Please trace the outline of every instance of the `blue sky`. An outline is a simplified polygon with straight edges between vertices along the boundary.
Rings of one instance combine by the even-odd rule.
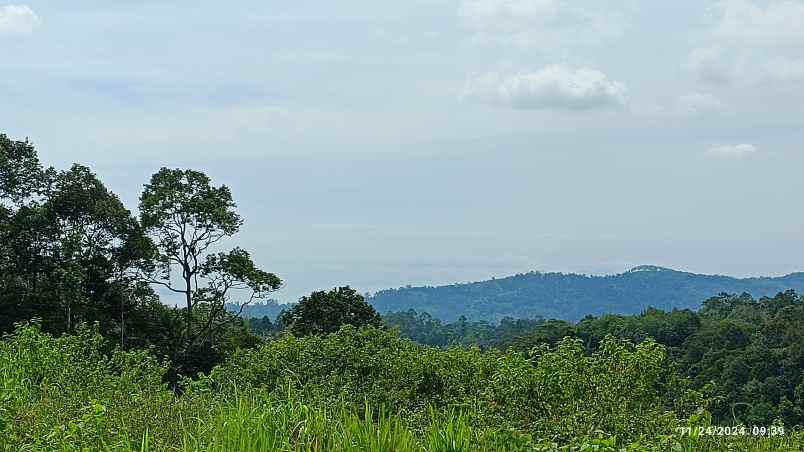
[[[804,178],[800,175],[804,164],[804,0],[654,1],[468,0],[236,2],[76,2],[0,3],[0,131],[15,137],[31,137],[45,163],[63,167],[73,162],[87,163],[132,209],[146,179],[161,166],[197,168],[232,187],[247,224],[235,243],[249,247],[257,262],[287,282],[277,298],[290,301],[309,291],[348,283],[366,292],[393,286],[475,280],[532,270],[613,273],[645,262],[693,271],[743,276],[781,274],[804,269]]]

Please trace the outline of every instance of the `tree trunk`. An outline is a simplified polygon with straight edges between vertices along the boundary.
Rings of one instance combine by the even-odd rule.
[[[125,295],[121,295],[121,308],[120,339],[120,345],[121,349],[124,349],[125,319],[124,315],[125,309]]]
[[[192,285],[191,280],[187,272],[184,273],[187,275],[184,279],[185,279],[185,283],[186,293],[185,291],[187,308],[186,315],[186,340],[189,341],[192,336],[192,323],[193,319],[192,314],[192,310],[193,306],[192,301]]]
[[[69,333],[71,332],[71,303],[69,299],[70,298],[67,298],[66,305],[66,332]],[[64,304],[65,297],[62,291],[61,296]]]

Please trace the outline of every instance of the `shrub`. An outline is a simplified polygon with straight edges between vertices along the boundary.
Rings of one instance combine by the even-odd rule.
[[[471,422],[479,426],[512,428],[529,433],[567,438],[599,431],[613,434],[625,439],[639,438],[671,429],[673,416],[663,408],[659,387],[666,359],[664,348],[651,340],[634,347],[626,342],[608,338],[598,353],[587,357],[579,340],[566,339],[554,350],[544,348],[537,351],[533,362],[518,353],[455,348],[444,351],[414,344],[391,333],[373,328],[359,330],[346,326],[336,333],[323,337],[285,337],[253,350],[243,350],[192,385],[195,391],[225,392],[235,388],[259,391],[280,398],[288,395],[325,403],[344,401],[358,407],[392,407],[412,418],[423,417],[428,406],[440,409],[462,409],[471,414]]]

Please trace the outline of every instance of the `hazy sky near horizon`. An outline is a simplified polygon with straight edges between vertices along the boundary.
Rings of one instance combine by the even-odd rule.
[[[196,168],[231,187],[247,224],[234,242],[251,250],[256,261],[286,281],[277,298],[289,302],[311,290],[349,284],[363,291],[402,286],[476,280],[533,270],[615,274],[637,264],[657,264],[691,271],[741,276],[782,274],[804,269],[804,0],[651,1],[477,0],[340,1],[142,2],[89,1],[4,3],[0,0],[0,132],[16,138],[31,137],[45,163],[63,168],[76,161],[88,165],[134,210],[143,184],[162,166]]]

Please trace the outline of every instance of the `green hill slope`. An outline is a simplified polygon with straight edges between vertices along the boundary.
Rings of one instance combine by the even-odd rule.
[[[454,321],[463,315],[470,320],[496,321],[504,317],[525,318],[543,317],[575,321],[587,315],[615,314],[636,314],[650,306],[663,309],[682,308],[698,308],[705,299],[723,292],[734,293],[747,292],[755,297],[770,296],[788,289],[804,292],[804,273],[795,273],[780,277],[734,278],[726,276],[694,274],[655,266],[639,266],[624,273],[605,276],[534,272],[485,281],[434,287],[412,287],[384,290],[376,293],[368,299],[380,313],[414,309],[445,321]]]

